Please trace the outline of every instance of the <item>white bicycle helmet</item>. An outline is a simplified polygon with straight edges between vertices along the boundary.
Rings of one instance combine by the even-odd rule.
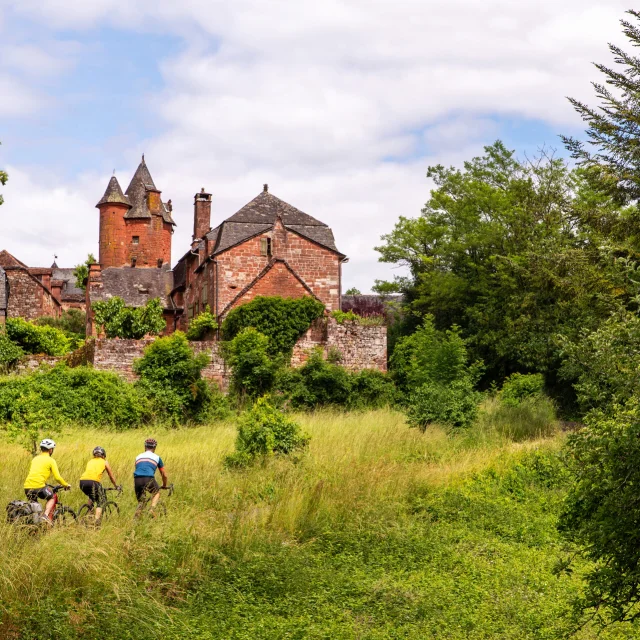
[[[56,444],[52,439],[45,438],[40,442],[40,446],[41,448],[45,448],[49,450],[55,448]]]

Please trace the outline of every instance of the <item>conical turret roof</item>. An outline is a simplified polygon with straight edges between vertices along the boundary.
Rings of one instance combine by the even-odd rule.
[[[103,204],[112,203],[119,203],[131,206],[129,199],[126,195],[124,195],[116,177],[112,176],[105,192],[103,196],[96,206],[98,207]]]
[[[149,209],[147,197],[147,191],[159,191],[156,186],[151,176],[143,155],[140,163],[125,193],[132,208],[125,214],[125,218],[129,219],[140,218],[151,218],[152,215]],[[165,222],[175,225],[171,215],[171,211],[165,203],[161,203],[161,214]]]

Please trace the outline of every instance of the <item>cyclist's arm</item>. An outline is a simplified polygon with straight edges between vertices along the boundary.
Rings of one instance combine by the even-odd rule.
[[[168,485],[168,477],[165,471],[164,467],[159,467],[159,469],[163,482],[163,488],[166,488]]]
[[[115,479],[114,475],[110,466],[109,463],[105,463],[105,469],[114,487],[117,487],[117,483]]]
[[[60,474],[56,461],[52,458],[50,461],[51,465],[51,473],[56,481],[58,483],[66,487],[71,485],[63,479]]]

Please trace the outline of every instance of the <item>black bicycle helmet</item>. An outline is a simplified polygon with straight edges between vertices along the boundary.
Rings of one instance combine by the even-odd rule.
[[[149,438],[145,440],[145,447],[148,448],[156,448],[157,446],[157,442],[156,440],[152,438]]]
[[[105,449],[99,446],[98,446],[94,448],[93,453],[93,457],[98,456],[104,458],[106,458],[106,453]]]

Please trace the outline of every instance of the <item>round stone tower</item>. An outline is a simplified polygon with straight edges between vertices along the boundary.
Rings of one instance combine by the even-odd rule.
[[[104,195],[96,206],[100,211],[99,232],[99,262],[102,268],[123,266],[126,260],[126,244],[127,232],[125,218],[131,207],[128,197],[123,194],[116,177],[112,176]]]

